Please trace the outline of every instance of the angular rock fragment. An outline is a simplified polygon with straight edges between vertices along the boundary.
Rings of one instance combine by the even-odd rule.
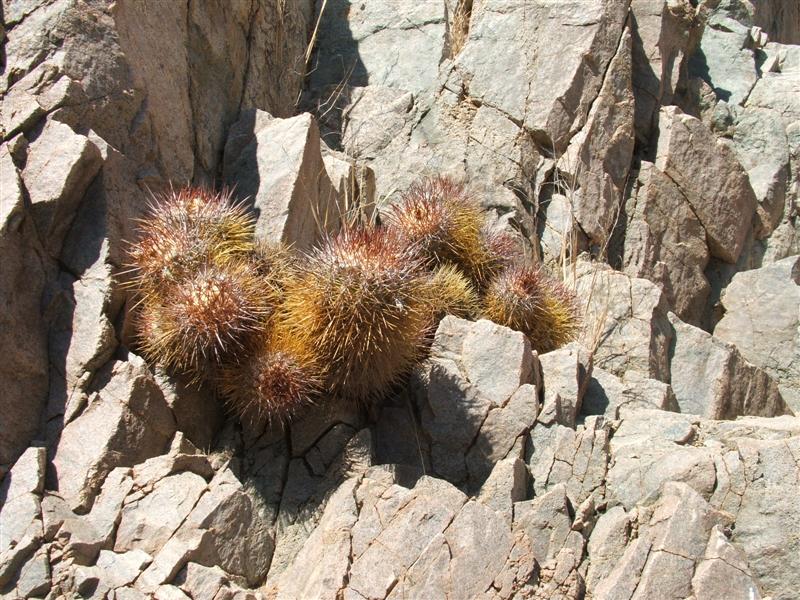
[[[800,410],[800,300],[800,258],[793,256],[761,268],[736,274],[724,293],[722,300],[726,313],[714,329],[715,336],[734,345],[749,362],[763,369],[775,378],[788,405],[795,411]]]
[[[287,119],[265,119],[259,111],[247,111],[233,127],[226,147],[223,176],[227,184],[235,187],[235,194],[252,205],[256,213],[256,236],[272,242],[284,242],[302,250],[308,250],[321,236],[338,230],[340,214],[335,191],[326,172],[321,153],[319,131],[314,118],[308,113]]]

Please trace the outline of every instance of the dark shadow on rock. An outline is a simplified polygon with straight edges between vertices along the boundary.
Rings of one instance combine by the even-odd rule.
[[[354,39],[349,26],[348,18],[353,2],[349,0],[328,0],[320,24],[315,51],[312,58],[300,107],[303,110],[313,113],[319,122],[322,138],[329,147],[341,151],[342,112],[350,103],[351,88],[369,86],[369,77],[358,48],[358,41]],[[318,0],[316,20],[323,2]]]
[[[260,211],[255,205],[255,197],[261,185],[258,161],[258,144],[256,126],[258,112],[255,108],[241,111],[237,121],[230,127],[224,149],[222,163],[222,176],[224,185],[233,190],[234,198],[244,203],[253,214],[254,219],[258,219]]]
[[[711,86],[714,91],[717,98],[722,101],[728,102],[732,95],[731,91],[717,85],[712,82],[706,57],[701,48],[697,48],[696,52],[689,58],[689,77],[699,77]]]

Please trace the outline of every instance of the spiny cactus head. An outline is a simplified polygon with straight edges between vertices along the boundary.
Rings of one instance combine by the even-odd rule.
[[[480,306],[479,296],[473,284],[455,265],[449,264],[438,267],[430,276],[426,288],[427,302],[433,315],[433,322],[438,323],[445,315],[452,315],[464,318],[472,318],[478,313]]]
[[[483,316],[497,323],[525,333],[529,338],[534,349],[541,353],[552,351],[574,339],[580,328],[579,310],[574,294],[561,283],[546,274],[539,268],[528,266],[514,265],[504,271],[491,282],[485,294],[483,304]]]
[[[412,186],[397,205],[390,210],[387,216],[388,227],[405,243],[416,246],[423,255],[435,265],[454,263],[472,278],[483,257],[482,234],[485,217],[480,207],[467,193],[463,186],[444,176],[425,180]]]
[[[286,422],[307,406],[314,404],[322,389],[322,371],[315,358],[291,337],[276,328],[254,348],[253,353],[240,362],[226,365],[220,370],[218,383],[221,394],[232,411],[244,420],[256,423],[280,421]]]
[[[140,220],[139,240],[129,248],[130,266],[134,276],[131,285],[144,296],[163,293],[170,284],[192,274],[205,262],[221,265],[230,260],[238,258],[253,250],[254,221],[242,205],[230,204],[230,192],[215,193],[201,188],[184,188],[178,191],[172,190],[155,198],[144,218]]]
[[[319,363],[328,365],[326,387],[336,395],[362,400],[381,395],[409,369],[422,350],[426,333],[431,324],[431,314],[425,302],[426,274],[421,260],[415,250],[399,243],[391,232],[378,229],[346,229],[311,255],[287,285],[285,302],[276,318],[318,358]]]
[[[139,330],[140,345],[143,353],[148,359],[194,374],[209,365],[218,364],[227,356],[244,348],[253,333],[262,330],[270,309],[262,293],[262,284],[246,263],[229,262],[224,265],[205,264],[194,273],[175,283],[162,296],[146,298],[142,303]]]

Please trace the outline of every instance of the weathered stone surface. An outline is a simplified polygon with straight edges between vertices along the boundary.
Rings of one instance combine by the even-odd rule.
[[[65,517],[56,537],[66,549],[67,554],[76,557],[81,564],[92,564],[101,548],[109,547],[115,533],[124,500],[133,487],[133,483],[129,469],[120,467],[111,471],[105,479],[101,492],[88,514],[80,515],[71,514]]]
[[[46,455],[44,448],[29,448],[22,455],[4,479],[0,491],[0,560],[0,564],[6,565],[0,572],[0,589],[9,578],[14,575],[19,566],[30,554],[43,534],[41,515],[41,495],[44,482],[44,470]]]
[[[177,430],[183,433],[196,447],[205,449],[211,448],[216,435],[222,427],[224,416],[224,410],[220,403],[208,389],[198,386],[179,374],[168,374],[158,370],[154,376],[164,394],[165,400],[175,417]]]
[[[623,262],[626,274],[647,279],[660,286],[671,308],[685,321],[696,324],[701,321],[710,290],[704,272],[710,256],[705,241],[705,231],[685,196],[674,182],[651,163],[643,162],[633,191],[626,204],[627,224]]]
[[[611,2],[524,3],[493,1],[475,5],[470,22],[469,36],[463,50],[455,59],[456,68],[469,86],[469,94],[483,104],[492,106],[522,122],[526,128],[534,133],[551,152],[562,153],[570,136],[585,125],[590,106],[602,86],[605,70],[617,50],[630,3],[626,0],[615,0]],[[560,43],[565,38],[572,41],[566,46]]]
[[[531,551],[538,564],[542,564],[555,558],[564,546],[571,546],[580,556],[583,546],[582,538],[579,533],[572,531],[572,519],[570,515],[571,507],[564,484],[559,484],[549,491],[530,501],[515,503],[514,523],[513,529],[524,531],[531,542]]]
[[[31,203],[36,226],[47,250],[54,255],[58,255],[63,241],[85,190],[102,165],[102,157],[96,145],[84,136],[77,134],[68,126],[51,119],[29,147],[28,156],[22,176]]]
[[[716,140],[711,131],[699,120],[683,113],[675,107],[666,107],[661,110],[659,122],[659,139],[655,166],[673,180],[687,200],[705,230],[710,252],[715,256],[729,263],[735,263],[741,252],[757,206],[757,200],[745,172],[732,149],[725,144]]]
[[[153,555],[160,549],[184,521],[206,488],[206,481],[201,477],[190,472],[186,472],[169,476],[155,483],[152,490],[143,497],[127,502],[122,512],[116,536],[114,551],[121,552],[137,549]]]
[[[325,8],[319,32],[318,44],[327,49],[319,54],[311,72],[311,86],[316,89],[324,89],[344,83],[355,86],[382,85],[405,89],[416,94],[435,88],[440,61],[447,56],[447,4],[427,2],[401,7],[391,0],[379,0],[369,3],[332,2]]]
[[[757,234],[759,238],[769,235],[776,228],[784,214],[785,204],[790,173],[790,159],[788,141],[785,128],[778,112],[759,108],[746,108],[737,120],[733,137],[733,146],[742,165],[747,171],[748,176],[759,203],[757,215],[759,223]]]
[[[698,417],[638,409],[624,412],[622,422],[609,443],[613,461],[606,478],[607,496],[622,504],[629,511],[638,501],[659,489],[665,481],[679,481],[687,484],[708,500],[712,495],[716,480],[713,458],[709,452],[691,445],[697,434]]]
[[[582,230],[593,243],[601,247],[607,242],[618,216],[633,153],[634,141],[634,100],[631,77],[632,61],[632,35],[627,27],[620,38],[616,53],[610,62],[598,95],[593,102],[584,126],[579,133],[572,138],[569,146],[559,161],[559,168],[575,177],[574,215]]]
[[[594,494],[602,494],[608,468],[610,428],[609,423],[602,417],[587,417],[584,424],[575,429],[556,424],[545,427],[538,426],[530,433],[528,467],[533,480],[533,488],[537,496],[543,494],[561,485],[573,504],[577,506]]]
[[[340,588],[344,587],[348,573],[351,548],[351,529],[355,524],[358,517],[358,508],[353,494],[359,480],[353,479],[341,486],[328,502],[328,508],[316,528],[298,554],[293,564],[282,574],[277,583],[277,598],[287,598],[310,597],[335,599]]]
[[[762,268],[737,274],[725,291],[722,301],[726,311],[713,333],[721,339],[734,344],[748,361],[762,368],[777,380],[782,394],[790,408],[796,411],[800,408],[800,332],[797,325],[800,318],[800,260],[797,256],[787,258]]]
[[[224,178],[229,185],[235,186],[238,197],[251,203],[257,213],[256,236],[275,242],[283,241],[300,249],[309,249],[321,236],[338,228],[340,215],[335,191],[329,179],[321,156],[319,130],[313,117],[309,113],[288,119],[272,119],[254,129],[256,115],[253,111],[245,113],[235,126],[237,130],[251,131],[250,141],[237,153],[230,147],[225,154]]]
[[[517,439],[532,425],[538,412],[536,389],[531,383],[537,366],[525,335],[484,320],[475,323],[449,316],[441,321],[431,349],[431,358],[423,367],[424,383],[419,395],[422,428],[430,440],[431,464],[435,473],[453,483],[479,487],[488,476],[496,462],[506,457]]]
[[[730,104],[741,105],[746,101],[758,78],[755,55],[752,48],[750,31],[749,27],[719,12],[715,12],[709,17],[703,32],[699,49],[692,58],[689,65],[691,74],[701,77],[710,84],[718,98]]]
[[[129,361],[109,364],[99,378],[105,382],[92,396],[86,409],[76,418],[64,427],[53,455],[53,481],[57,483],[59,491],[74,509],[85,509],[89,507],[107,474],[116,466],[130,466],[164,451],[174,432],[174,418],[168,408],[161,391],[140,358],[130,355]]]
[[[32,220],[25,206],[22,183],[7,146],[3,144],[0,148],[0,253],[4,257],[0,262],[0,305],[4,306],[0,314],[0,353],[4,358],[0,365],[0,378],[3,382],[3,393],[0,397],[0,412],[4,415],[0,426],[0,464],[11,464],[27,447],[37,434],[48,391],[47,331],[41,315],[41,297],[45,284],[46,268],[41,259],[41,249]]]
[[[50,591],[51,585],[51,572],[48,554],[46,548],[43,548],[34,555],[22,568],[16,583],[16,591],[21,598],[40,597],[44,596]]]
[[[667,483],[653,499],[640,505],[638,516],[638,536],[634,542],[628,545],[612,570],[595,586],[593,597],[607,599],[627,596],[632,597],[686,598],[692,594],[692,581],[696,565],[704,558],[709,539],[716,526],[726,527],[730,524],[729,516],[712,508],[705,500],[687,485],[680,483]]]
[[[576,343],[571,343],[559,349],[539,356],[542,374],[542,384],[544,391],[544,404],[542,412],[546,412],[548,405],[555,402],[555,396],[558,395],[565,413],[566,424],[574,426],[576,418],[581,411],[583,398],[591,379],[593,366],[592,359],[587,350]]]
[[[582,314],[587,315],[581,342],[588,348],[596,348],[593,353],[595,365],[620,376],[627,371],[636,371],[649,378],[665,381],[669,381],[668,351],[671,333],[667,317],[667,305],[663,292],[653,283],[644,279],[633,278],[613,270],[605,264],[579,261],[575,270],[575,289],[578,299],[585,304]]]
[[[636,99],[635,108],[635,126],[637,139],[646,144],[652,141],[652,133],[657,124],[660,106],[673,104],[677,91],[686,85],[688,56],[692,48],[697,32],[702,31],[701,22],[688,0],[677,1],[667,0],[631,0],[633,40],[633,88]]]
[[[671,385],[682,412],[701,416],[712,419],[731,419],[741,415],[775,416],[786,413],[788,409],[774,380],[764,371],[748,363],[735,347],[697,328],[683,322],[670,312],[670,321],[675,331],[671,353]]]
[[[524,461],[517,457],[511,457],[497,463],[489,476],[481,487],[476,499],[504,517],[509,523],[513,516],[513,503],[525,500],[528,488],[528,472]]]
[[[629,371],[625,373],[624,378],[620,378],[605,370],[598,368],[594,368],[584,396],[583,407],[583,415],[603,415],[610,419],[618,419],[622,411],[627,408],[634,407],[657,409],[674,412],[679,412],[679,407],[673,391],[670,385],[663,382],[647,378],[636,371]]]

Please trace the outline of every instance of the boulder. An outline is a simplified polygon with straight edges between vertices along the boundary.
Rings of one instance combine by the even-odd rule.
[[[763,369],[777,381],[782,395],[791,409],[800,411],[800,330],[797,323],[800,318],[800,257],[793,256],[761,268],[736,274],[721,298],[726,313],[714,329],[714,335],[720,339],[734,344],[745,359]]]
[[[396,87],[416,94],[430,91],[435,87],[440,61],[448,55],[448,8],[446,3],[421,3],[411,6],[401,6],[391,0],[378,0],[366,3],[334,2],[325,7],[318,32],[317,44],[327,50],[318,54],[310,72],[311,88],[325,90],[344,84],[355,86],[375,85]]]
[[[710,286],[704,274],[709,258],[709,252],[705,240],[705,231],[686,198],[674,181],[651,163],[643,162],[633,191],[626,203],[627,223],[623,259],[624,271],[631,276],[648,279],[660,286],[670,307],[686,322],[697,324],[701,322],[710,291]]]
[[[60,253],[62,243],[87,187],[102,166],[101,153],[95,144],[86,137],[76,133],[67,125],[50,118],[41,132],[30,144],[22,178],[32,205],[32,213],[39,235],[44,241],[45,248],[55,257]]]
[[[593,349],[594,365],[618,375],[631,371],[636,371],[645,377],[665,382],[669,381],[669,361],[668,354],[671,332],[667,318],[668,306],[664,295],[657,285],[645,279],[634,278],[614,270],[606,264],[579,260],[573,272],[575,293],[582,306],[581,314],[586,315],[581,342],[588,349]]]
[[[175,430],[174,418],[165,401],[163,394],[140,358],[130,354],[129,361],[109,363],[98,376],[103,384],[98,382],[85,410],[73,420],[66,424],[54,449],[52,482],[74,510],[85,510],[90,507],[108,473],[116,467],[133,465],[165,451]]]
[[[453,483],[477,489],[489,475],[495,463],[507,456],[517,440],[535,421],[538,410],[537,390],[533,383],[537,366],[526,337],[522,334],[485,320],[473,323],[450,315],[441,321],[431,349],[431,358],[423,367],[423,385],[417,400],[421,417],[420,426],[430,442],[431,465],[434,473]]]
[[[470,96],[483,104],[492,106],[522,123],[550,153],[561,154],[570,138],[585,125],[592,103],[600,91],[607,68],[618,49],[629,5],[629,0],[554,3],[544,1],[522,4],[492,0],[475,6],[471,16],[468,36],[465,46],[455,60],[456,69],[468,86]],[[572,42],[565,46],[560,42],[569,38]]]
[[[283,242],[301,250],[310,249],[321,237],[338,229],[341,214],[335,191],[326,172],[321,153],[319,131],[314,118],[308,113],[287,119],[269,119],[267,114],[246,110],[232,128],[225,151],[223,176],[227,184],[234,187],[237,197],[251,205],[256,213],[256,236],[272,242]]]
[[[48,269],[41,256],[41,247],[30,213],[25,207],[23,184],[6,144],[0,147],[0,252],[4,258],[0,262],[0,305],[4,306],[0,314],[0,353],[4,358],[0,366],[0,376],[4,391],[0,398],[0,411],[4,416],[0,425],[0,464],[10,464],[23,452],[38,433],[48,393],[49,381],[47,350],[47,328],[42,318],[41,303]]]
[[[682,413],[697,414],[710,419],[732,419],[740,415],[777,416],[789,412],[776,383],[766,372],[746,361],[734,345],[725,342],[700,329],[682,322],[670,312],[670,320],[675,331],[671,351],[671,385]]]
[[[659,138],[655,166],[673,181],[683,194],[705,230],[709,249],[712,255],[730,263],[735,263],[741,253],[757,207],[757,200],[745,171],[731,148],[715,138],[713,134],[700,120],[685,114],[675,107],[661,108],[659,123]]]

